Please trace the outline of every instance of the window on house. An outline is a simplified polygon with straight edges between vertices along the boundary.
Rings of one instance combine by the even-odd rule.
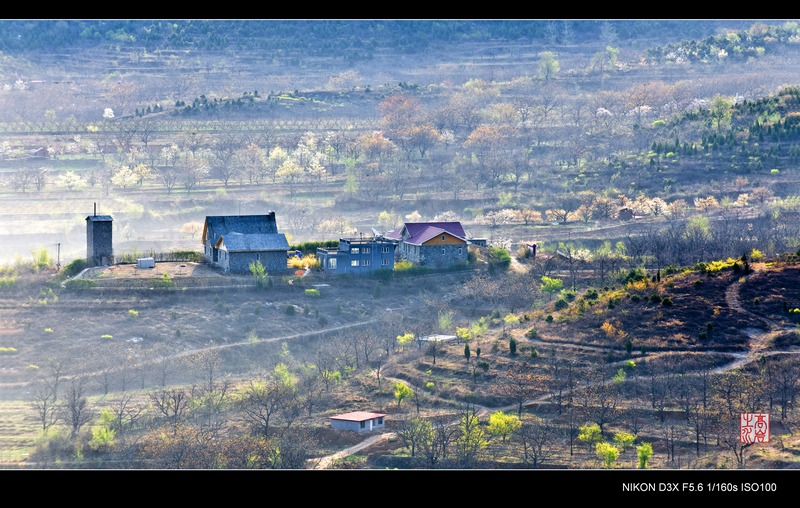
[[[383,417],[378,417],[377,422],[379,425],[383,424]]]
[[[388,253],[390,252],[390,248],[387,246],[383,246],[385,247],[381,247],[381,253]]]
[[[445,241],[446,240],[446,236],[444,235],[442,235],[441,238],[442,241]]]
[[[443,246],[441,249],[441,254],[444,255],[445,255],[445,249]]]
[[[357,247],[352,247],[350,251],[352,255],[353,254],[359,254],[359,248]]]
[[[382,259],[381,262],[382,266],[388,266],[389,264],[389,260],[387,259]]]
[[[371,253],[371,248],[369,247],[363,247],[361,250],[362,253],[367,254]]]
[[[351,261],[351,266],[355,267],[359,266],[359,261],[356,259],[352,260]]]
[[[458,249],[458,254],[461,255],[462,253],[462,249],[460,246]]]
[[[371,260],[369,259],[362,259],[361,261],[361,265],[364,266],[370,266],[371,262]]]
[[[328,268],[331,269],[336,269],[337,267],[337,259],[335,258],[329,258],[328,261]]]
[[[365,421],[361,421],[360,424],[360,428],[364,429],[365,427]]]

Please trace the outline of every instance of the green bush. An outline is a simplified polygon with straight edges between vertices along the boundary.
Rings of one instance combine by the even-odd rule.
[[[565,289],[559,293],[560,297],[565,299],[568,301],[573,301],[577,295],[576,291]]]
[[[561,298],[559,298],[554,304],[554,309],[557,310],[561,310],[566,309],[569,305],[567,301]]]
[[[320,295],[320,291],[317,289],[310,288],[305,290],[304,292],[306,296],[317,297],[321,296]]]
[[[504,271],[508,269],[511,262],[511,258],[509,253],[506,249],[499,247],[489,247],[487,253],[488,265],[489,271],[496,271],[494,270]]]
[[[153,287],[160,288],[171,288],[175,286],[174,282],[166,271],[165,271],[160,279],[152,281]]]
[[[96,287],[98,286],[97,282],[90,279],[86,279],[80,278],[78,279],[71,279],[67,280],[64,284],[67,289],[86,289]]]
[[[409,261],[405,260],[400,260],[395,263],[394,268],[395,271],[402,271],[411,269],[414,265]]]
[[[87,263],[85,259],[81,258],[73,260],[69,263],[63,268],[62,273],[65,277],[73,277],[79,273],[87,267]]]
[[[336,248],[339,244],[339,240],[328,240],[324,241],[312,241],[304,242],[297,244],[290,245],[290,251],[300,250],[304,255],[309,254],[316,254],[318,248]]]
[[[633,268],[635,269],[630,269],[623,279],[625,284],[642,280],[649,280],[648,274],[641,268]]]
[[[285,314],[289,316],[292,316],[296,314],[296,310],[295,306],[290,304],[291,305],[287,305],[285,309]]]

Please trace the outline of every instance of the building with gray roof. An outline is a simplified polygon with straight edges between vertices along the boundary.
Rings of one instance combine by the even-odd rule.
[[[202,237],[206,261],[212,266],[220,268],[223,272],[235,274],[250,274],[250,264],[259,261],[270,274],[281,274],[288,271],[287,254],[289,247],[285,234],[279,233],[274,210],[261,215],[206,216]]]

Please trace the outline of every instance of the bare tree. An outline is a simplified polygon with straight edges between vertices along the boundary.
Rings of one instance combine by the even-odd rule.
[[[516,449],[524,465],[530,465],[536,469],[552,457],[557,452],[556,437],[558,434],[558,427],[536,416],[524,420],[520,428],[513,432],[513,440],[519,445]]]
[[[590,384],[582,390],[581,399],[581,407],[583,415],[589,420],[599,425],[602,434],[605,430],[607,424],[614,421],[618,415],[621,398],[619,387],[608,379],[607,375],[602,367],[596,369],[591,378]]]
[[[54,386],[44,380],[38,380],[34,386],[33,393],[33,406],[37,414],[38,420],[42,427],[42,431],[46,433],[58,420],[57,409],[57,403]]]
[[[417,450],[423,447],[423,442],[428,443],[433,440],[433,429],[431,423],[424,419],[418,416],[413,418],[402,420],[399,425],[398,430],[398,434],[409,451],[412,458],[416,456]]]
[[[224,378],[215,381],[210,386],[206,385],[200,386],[192,386],[190,394],[190,398],[193,402],[193,415],[195,419],[199,421],[199,426],[208,432],[214,433],[219,432],[226,422],[225,409],[233,384],[231,379]]]
[[[780,415],[782,420],[786,420],[789,415],[789,411],[794,408],[798,391],[798,383],[800,379],[800,365],[794,358],[783,357],[776,360],[767,360],[767,364],[774,363],[774,369],[772,388],[777,403],[780,407]]]
[[[216,138],[210,149],[211,155],[211,170],[214,176],[220,180],[227,189],[230,180],[235,178],[241,172],[239,164],[235,163],[237,154],[241,148],[243,148],[240,136],[229,133],[223,133]]]
[[[501,380],[500,384],[500,388],[503,394],[513,401],[517,407],[518,417],[522,417],[524,403],[537,392],[536,388],[539,384],[532,372],[524,372],[520,369],[515,368],[510,370]]]
[[[171,388],[153,392],[148,395],[151,403],[157,413],[161,414],[167,421],[172,426],[173,432],[177,432],[178,426],[182,424],[189,407],[190,401],[190,396],[184,389],[176,388]]]
[[[94,413],[85,394],[85,390],[86,380],[82,378],[72,378],[67,389],[67,392],[59,404],[59,419],[67,425],[70,429],[70,437],[73,439],[77,437],[82,427],[91,421],[94,416]]]
[[[250,381],[238,401],[237,406],[242,412],[246,421],[263,436],[269,438],[272,426],[277,415],[289,395],[285,385],[267,377],[262,377]]]
[[[310,371],[299,378],[297,386],[298,393],[302,394],[302,401],[307,412],[307,416],[311,417],[314,409],[318,403],[322,402],[323,396],[324,385],[318,371]]]
[[[189,358],[192,367],[201,373],[204,379],[204,389],[208,391],[213,391],[217,377],[222,364],[222,359],[219,351],[215,350],[204,350],[195,354]]]
[[[131,430],[135,428],[145,413],[145,408],[137,404],[135,398],[132,394],[122,394],[121,396],[111,401],[109,405],[112,412],[115,418],[114,428],[118,436],[127,434]]]

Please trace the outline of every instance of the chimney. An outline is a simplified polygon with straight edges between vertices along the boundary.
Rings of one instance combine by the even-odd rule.
[[[94,204],[94,216],[97,216],[96,209],[96,201]]]

